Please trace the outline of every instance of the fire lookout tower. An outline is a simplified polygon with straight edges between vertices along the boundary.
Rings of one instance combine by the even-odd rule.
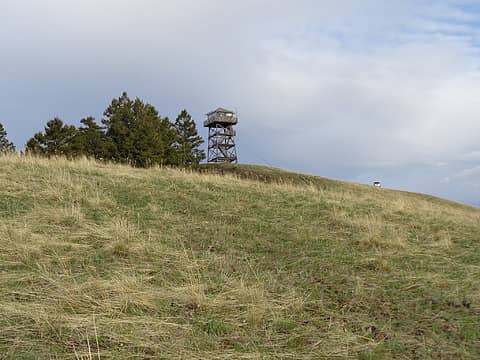
[[[235,138],[236,133],[233,127],[238,123],[238,118],[234,112],[223,108],[219,108],[207,114],[207,120],[204,121],[204,127],[209,127],[208,150],[208,155],[207,159],[208,163],[237,163],[238,160],[236,151]]]

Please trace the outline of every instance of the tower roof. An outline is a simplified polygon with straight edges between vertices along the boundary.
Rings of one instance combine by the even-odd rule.
[[[228,110],[224,108],[220,107],[217,108],[217,109],[210,112],[206,114],[207,116],[211,115],[215,113],[220,113],[227,114],[229,113],[234,114],[234,111]]]
[[[231,126],[237,124],[238,120],[234,112],[221,107],[217,108],[217,109],[206,114],[208,120],[204,121],[204,127],[213,127],[215,124],[223,126]]]

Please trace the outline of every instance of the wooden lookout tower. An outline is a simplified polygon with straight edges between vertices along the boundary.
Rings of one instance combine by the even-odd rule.
[[[237,163],[238,160],[236,151],[235,138],[236,133],[233,127],[238,123],[238,118],[234,112],[223,108],[219,108],[207,114],[207,120],[204,121],[204,127],[209,128],[208,149],[208,154],[207,159],[208,163]]]

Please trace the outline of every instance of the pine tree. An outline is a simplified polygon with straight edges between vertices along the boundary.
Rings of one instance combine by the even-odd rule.
[[[26,151],[32,153],[50,156],[57,155],[62,155],[70,157],[78,156],[81,152],[82,148],[77,136],[78,135],[78,131],[75,126],[68,125],[64,124],[62,120],[58,118],[55,118],[47,122],[44,133],[38,132],[26,143]]]
[[[205,152],[199,148],[204,142],[201,136],[199,136],[195,123],[190,114],[185,109],[177,117],[175,123],[175,128],[177,133],[176,152],[179,165],[185,166],[192,165],[198,165],[201,161],[205,159]]]
[[[80,149],[81,154],[88,157],[92,157],[98,159],[104,159],[108,158],[108,146],[107,139],[102,127],[98,125],[93,117],[88,117],[80,120],[83,126],[78,129],[77,139]]]
[[[111,144],[110,153],[110,157],[117,161],[130,163],[134,166],[142,167],[146,167],[157,164],[172,164],[171,148],[175,140],[175,133],[172,129],[172,125],[168,119],[160,117],[157,110],[151,105],[145,103],[138,98],[132,100],[128,97],[127,93],[123,93],[121,97],[113,100],[109,107],[105,110],[102,122],[105,126],[106,130],[106,137]]]
[[[0,152],[15,152],[15,147],[13,143],[9,141],[7,137],[7,133],[3,125],[0,122]]]
[[[112,145],[109,150],[109,157],[116,161],[127,161],[132,146],[131,133],[131,126],[133,114],[131,112],[132,102],[128,97],[127,93],[123,93],[122,96],[117,99],[113,99],[111,103],[104,113],[104,118],[102,122],[106,129],[106,136]]]
[[[178,140],[177,132],[173,123],[169,120],[168,116],[164,118],[160,119],[159,125],[159,130],[162,136],[163,141],[165,146],[165,151],[164,155],[163,164],[170,165],[178,165],[176,148],[175,145]]]

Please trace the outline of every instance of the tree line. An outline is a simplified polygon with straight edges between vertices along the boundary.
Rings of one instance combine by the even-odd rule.
[[[131,100],[125,92],[118,98],[114,99],[104,112],[103,117],[99,125],[93,117],[82,118],[80,127],[66,124],[59,118],[55,118],[47,122],[43,132],[36,133],[27,143],[25,149],[26,153],[44,156],[64,156],[70,158],[85,156],[101,160],[123,163],[128,163],[136,167],[147,167],[155,165],[186,166],[199,164],[205,157],[205,152],[199,148],[204,142],[198,133],[195,122],[186,110],[181,111],[173,123],[166,117],[161,117],[155,107],[137,98]],[[0,151],[15,151],[14,144],[8,141],[6,131],[0,123]]]

